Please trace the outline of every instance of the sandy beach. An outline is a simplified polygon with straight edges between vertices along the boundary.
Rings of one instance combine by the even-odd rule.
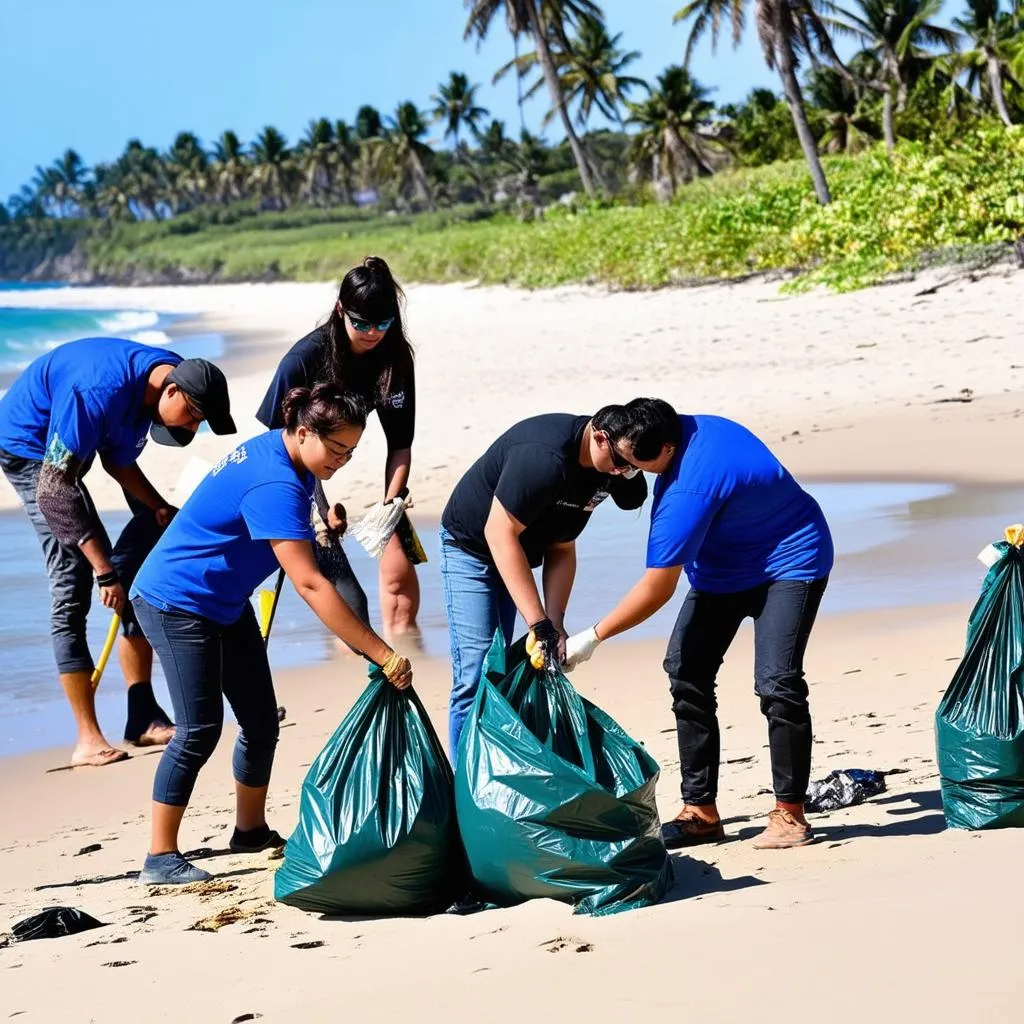
[[[752,692],[750,631],[743,630],[718,681],[723,737],[722,807],[729,841],[675,857],[676,886],[658,907],[594,920],[547,900],[466,917],[371,921],[320,918],[272,902],[272,873],[279,860],[230,855],[230,727],[200,780],[181,839],[218,878],[195,890],[147,889],[134,881],[148,838],[148,801],[157,755],[141,752],[114,769],[61,771],[63,749],[0,760],[0,929],[49,905],[78,906],[107,925],[76,937],[0,947],[0,1018],[42,1022],[398,1020],[647,1020],[790,1021],[924,1018],[933,1023],[1008,1012],[1017,986],[1016,892],[1024,838],[1019,832],[946,832],[934,760],[933,711],[957,664],[974,592],[943,594],[944,605],[824,617],[807,655],[815,738],[812,779],[849,766],[889,770],[888,792],[858,807],[811,817],[820,842],[799,851],[757,852],[748,844],[771,805],[766,730]],[[1020,482],[1016,445],[1024,401],[1024,357],[1020,351],[1020,275],[994,275],[973,282],[931,277],[848,295],[783,296],[767,282],[639,294],[569,289],[538,293],[460,286],[410,286],[408,321],[418,360],[418,419],[411,492],[424,518],[438,515],[456,478],[502,428],[535,411],[586,411],[642,393],[666,398],[682,410],[732,415],[760,433],[794,472],[816,478]],[[229,337],[232,397],[241,433],[256,433],[253,417],[278,356],[326,313],[333,298],[331,285],[273,284],[168,289],[55,291],[9,301],[180,312]],[[678,811],[679,768],[660,642],[613,640],[573,676],[574,684],[647,745],[662,767],[657,803],[664,818]],[[278,697],[287,709],[270,797],[271,826],[290,834],[305,770],[363,687],[365,669],[352,659],[339,659],[315,668],[277,673]],[[375,500],[381,487],[384,443],[373,422],[355,459],[330,489],[354,511]],[[449,678],[446,661],[422,659],[415,684],[443,739]],[[150,444],[143,465],[170,498],[186,455]],[[121,496],[94,470],[89,484],[101,508],[119,504]],[[231,443],[204,434],[194,453],[216,460]],[[983,536],[962,553],[969,559],[993,537]],[[0,504],[14,500],[4,481]]]

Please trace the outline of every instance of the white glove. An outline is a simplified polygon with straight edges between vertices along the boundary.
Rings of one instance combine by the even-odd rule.
[[[374,505],[362,519],[351,527],[350,532],[372,557],[380,558],[402,515],[410,503],[400,498],[395,498],[389,505],[381,502]]]
[[[565,660],[562,666],[562,670],[567,673],[583,662],[588,661],[601,641],[597,636],[595,627],[592,627],[585,631],[571,636],[567,639]]]

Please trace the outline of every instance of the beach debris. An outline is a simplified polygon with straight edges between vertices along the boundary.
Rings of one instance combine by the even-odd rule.
[[[103,963],[101,966],[114,968],[135,965],[138,961],[130,960],[119,960]]]
[[[262,1014],[253,1012],[246,1012],[237,1016],[232,1019],[231,1024],[244,1024],[244,1022],[252,1021],[262,1017]]]
[[[218,895],[222,895],[236,890],[237,886],[229,882],[214,880],[200,882],[196,882],[181,886],[158,886],[150,888],[149,895],[153,897],[172,895],[195,895],[204,900],[208,900]]]
[[[303,950],[319,948],[325,945],[324,940],[311,940],[292,944],[291,948]]]
[[[20,942],[38,939],[68,936],[106,925],[84,912],[72,907],[52,907],[15,923],[12,928],[11,934],[14,941]]]
[[[827,777],[809,784],[804,808],[811,813],[820,813],[859,804],[872,797],[886,790],[885,773],[873,770],[853,769],[833,770]]]
[[[101,843],[94,843],[81,848],[74,856],[80,856],[90,854],[98,851],[103,848]]]
[[[187,930],[211,932],[217,932],[222,928],[232,924],[247,920],[253,916],[255,912],[236,905],[224,908],[213,915],[201,919],[190,926]]]

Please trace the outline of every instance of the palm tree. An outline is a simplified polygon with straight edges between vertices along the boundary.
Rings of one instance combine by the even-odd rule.
[[[256,190],[266,204],[274,209],[284,209],[293,193],[297,177],[297,172],[293,154],[284,136],[274,127],[268,125],[258,136],[252,147],[252,169],[251,180]]]
[[[807,77],[805,91],[814,111],[823,122],[824,128],[820,144],[826,153],[854,153],[861,150],[874,141],[873,124],[871,119],[863,109],[863,95],[854,82],[833,68],[819,66],[811,69]]]
[[[630,103],[627,123],[640,129],[631,141],[628,155],[632,165],[650,164],[656,188],[666,181],[672,194],[682,184],[714,172],[717,157],[719,163],[727,151],[726,145],[707,127],[715,106],[708,97],[709,91],[694,80],[685,68],[674,64],[658,76],[657,84],[648,98],[638,103]]]
[[[57,206],[60,216],[70,216],[77,212],[82,193],[88,182],[89,172],[81,158],[74,149],[69,149],[52,165],[50,178],[52,185],[51,191],[52,197]]]
[[[355,166],[360,154],[360,146],[354,129],[343,120],[335,121],[334,129],[335,161],[337,172],[335,183],[343,203],[353,203],[353,175]]]
[[[176,137],[164,160],[169,186],[169,198],[174,212],[194,207],[203,201],[209,186],[209,158],[196,135],[190,132],[181,132]]]
[[[427,174],[426,167],[433,157],[432,150],[421,140],[427,131],[427,119],[414,103],[407,101],[399,105],[393,117],[387,118],[385,135],[378,144],[377,168],[379,173],[396,181],[403,192],[408,185],[415,197],[421,201],[430,209],[434,209],[434,200]]]
[[[445,123],[444,139],[452,138],[458,153],[461,129],[465,126],[474,137],[479,136],[479,122],[489,114],[488,110],[476,104],[477,84],[470,84],[466,75],[459,72],[451,72],[448,83],[441,83],[438,87],[438,91],[431,99],[435,121]]]
[[[603,13],[593,0],[464,0],[469,13],[463,37],[475,36],[480,43],[499,12],[504,14],[507,28],[516,42],[524,35],[529,35],[533,40],[545,82],[564,129],[578,169],[583,187],[588,196],[594,195],[594,186],[585,153],[568,114],[565,98],[560,85],[551,47],[553,42],[566,51],[571,50],[566,27],[576,24],[584,15],[600,19]]]
[[[813,5],[819,0],[753,0],[758,35],[767,66],[778,71],[797,135],[810,171],[816,195],[821,204],[830,203],[831,196],[807,115],[797,74],[801,55],[807,55],[816,61],[820,56],[833,65],[842,66],[833,48],[824,20]],[[737,46],[745,24],[745,0],[692,0],[674,15],[673,23],[694,18],[687,44],[685,62],[689,63],[694,47],[705,31],[710,27],[713,49],[716,44],[723,17],[728,16],[732,27],[733,44]]]
[[[1000,0],[966,0],[967,10],[961,17],[953,19],[952,24],[972,42],[973,49],[960,55],[961,64],[968,69],[968,89],[978,88],[979,93],[987,93],[1000,118],[1008,126],[1013,124],[1004,93],[1004,79],[1008,79],[1019,89],[1010,69],[1015,49],[1021,47],[1020,27],[1012,13],[1001,10]],[[983,75],[987,80],[987,90],[982,83]]]
[[[213,145],[213,161],[210,171],[211,181],[215,198],[218,202],[225,203],[244,198],[246,191],[246,184],[250,174],[250,166],[245,147],[235,132],[227,129]]]
[[[308,201],[312,203],[322,200],[329,202],[334,190],[334,174],[337,155],[336,139],[332,123],[326,117],[309,121],[306,133],[297,146],[296,155],[298,164],[304,175],[305,192]]]
[[[355,133],[358,140],[365,141],[383,136],[383,124],[381,116],[377,109],[369,105],[363,105],[358,109],[355,120]]]
[[[838,17],[829,20],[832,26],[861,39],[878,60],[879,76],[871,85],[883,94],[883,128],[887,149],[891,152],[895,146],[894,111],[905,109],[913,72],[927,65],[936,56],[925,48],[938,46],[951,50],[957,49],[958,36],[956,32],[934,24],[944,0],[854,0],[854,8],[834,8]]]

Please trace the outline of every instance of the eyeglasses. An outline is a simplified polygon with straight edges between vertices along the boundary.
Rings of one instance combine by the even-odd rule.
[[[184,391],[181,391],[188,413],[198,424],[205,420],[205,414]]]
[[[336,458],[347,461],[351,459],[354,454],[357,446],[349,447],[332,441],[323,435],[317,434],[328,453]]]
[[[386,332],[394,322],[395,318],[393,317],[387,319],[376,323],[359,318],[346,311],[346,315],[353,328],[360,333],[368,333],[372,331]]]
[[[609,435],[603,434],[613,466],[617,469],[621,470],[638,471],[638,467],[633,464],[623,457],[620,452],[616,449],[614,441]]]

